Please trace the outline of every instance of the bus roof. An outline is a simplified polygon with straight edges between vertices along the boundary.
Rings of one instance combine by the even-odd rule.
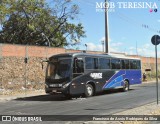
[[[140,58],[129,57],[125,55],[119,54],[95,54],[87,53],[81,52],[83,53],[67,53],[57,54],[50,57],[50,58],[55,57],[70,57],[83,56],[98,57],[100,58],[101,57],[116,58],[118,58],[123,59],[121,58],[126,59],[133,59],[140,60]]]

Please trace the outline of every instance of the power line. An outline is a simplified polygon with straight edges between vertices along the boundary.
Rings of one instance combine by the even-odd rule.
[[[95,7],[95,3],[91,2],[92,1],[82,0],[78,0],[78,1],[80,4],[84,4],[92,7]],[[77,0],[76,0],[76,1],[77,1]]]
[[[134,19],[123,14],[119,12],[114,12],[117,16],[123,20],[127,21],[129,23],[138,27],[141,27],[150,31],[155,32],[160,34],[160,30],[158,30],[147,24],[141,23],[139,22],[141,21],[134,20]],[[78,0],[78,2],[80,2],[82,4],[89,5],[87,6],[95,7],[96,5],[94,1],[86,0]]]
[[[147,24],[141,23],[139,22],[141,21],[138,21],[121,13],[119,12],[115,12],[116,15],[123,20],[124,20],[131,24],[136,26],[141,27],[148,30],[153,32],[160,33],[160,30],[158,30]],[[94,1],[86,0],[77,0],[83,4],[85,3],[87,5],[93,7],[97,6],[96,5]],[[107,0],[109,1],[111,0]]]
[[[133,25],[144,28],[145,29],[147,29],[154,32],[160,33],[160,30],[158,30],[148,25],[149,24],[140,23],[140,21],[135,20],[130,17],[127,16],[121,13],[117,12],[115,12],[116,15],[123,20],[124,20]]]

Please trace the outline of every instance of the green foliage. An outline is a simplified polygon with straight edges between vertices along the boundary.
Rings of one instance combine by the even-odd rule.
[[[79,14],[79,9],[77,5],[72,4],[71,0],[54,0],[50,1],[50,6],[47,4],[45,0],[2,0],[0,6],[0,24],[2,25],[2,29],[0,32],[0,42],[6,43],[19,44],[39,45],[43,46],[48,45],[56,47],[61,47],[70,45],[74,45],[78,43],[79,43],[81,37],[85,37],[85,33],[82,24],[74,24],[70,23],[70,21],[76,19],[78,14]],[[49,7],[52,5],[53,8]]]

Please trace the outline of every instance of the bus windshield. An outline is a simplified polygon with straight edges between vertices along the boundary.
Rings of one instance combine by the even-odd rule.
[[[58,60],[56,59],[52,59],[49,63],[48,61],[47,72],[47,77],[53,79],[60,79],[69,78],[71,73],[71,59],[61,58],[63,59],[58,59]]]

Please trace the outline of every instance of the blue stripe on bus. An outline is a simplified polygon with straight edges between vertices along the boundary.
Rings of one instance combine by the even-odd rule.
[[[130,84],[131,85],[136,84],[140,84],[141,82],[141,70],[119,70],[121,71],[117,71],[107,82],[106,80],[106,83],[103,87],[103,89],[105,89],[119,87],[123,86],[125,78],[126,79],[128,79]]]
[[[121,84],[123,81],[123,75],[120,76],[111,81],[109,82],[111,83],[106,83],[108,84],[104,87],[106,88],[112,88],[121,86]]]

